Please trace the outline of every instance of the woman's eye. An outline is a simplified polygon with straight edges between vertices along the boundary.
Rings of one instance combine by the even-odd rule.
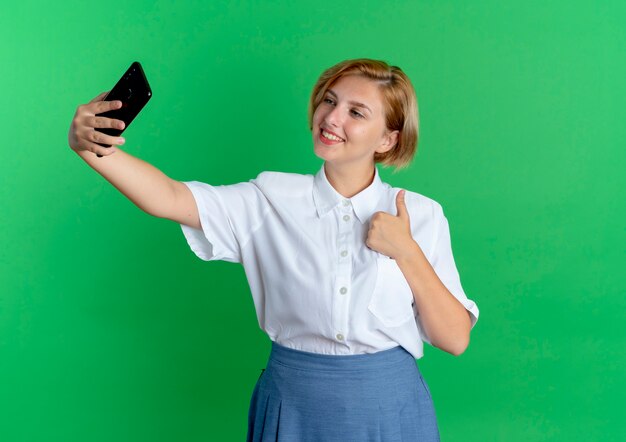
[[[329,104],[333,104],[334,103],[332,99],[328,98],[325,98],[324,101],[325,102]]]
[[[363,118],[363,115],[360,113],[354,110],[351,110],[351,113],[355,116],[359,118]]]

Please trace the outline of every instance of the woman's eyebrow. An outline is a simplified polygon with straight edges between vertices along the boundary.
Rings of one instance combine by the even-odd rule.
[[[349,101],[348,103],[355,106],[360,107],[365,109],[371,113],[373,113],[369,107],[363,103],[354,101]],[[333,90],[329,89],[326,91],[333,96],[335,98],[337,98],[337,95]]]

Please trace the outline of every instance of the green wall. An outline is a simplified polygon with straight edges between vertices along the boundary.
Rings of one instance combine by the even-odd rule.
[[[191,253],[177,224],[145,215],[78,158],[67,146],[67,129],[77,106],[111,87],[133,60],[142,61],[155,96],[126,133],[125,150],[153,164],[175,179],[224,184],[250,180],[263,170],[315,173],[322,163],[314,156],[306,119],[308,94],[320,71],[343,59],[361,57],[379,58],[402,67],[414,82],[420,107],[421,139],[412,167],[398,174],[381,168],[383,180],[440,201],[450,222],[455,256],[465,291],[482,309],[469,349],[457,358],[429,346],[419,364],[432,390],[443,441],[626,441],[623,421],[625,346],[625,152],[626,4],[622,1],[321,1],[314,2],[196,1],[24,2],[4,3],[0,15],[0,78],[2,83],[0,177],[0,440],[9,442],[244,441],[249,397],[270,350],[269,338],[259,329],[242,266],[222,262],[204,263]]]

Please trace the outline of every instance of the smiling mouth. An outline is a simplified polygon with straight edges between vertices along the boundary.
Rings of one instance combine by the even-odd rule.
[[[345,140],[323,129],[320,129],[320,140],[326,144],[334,144],[342,142],[346,141]]]

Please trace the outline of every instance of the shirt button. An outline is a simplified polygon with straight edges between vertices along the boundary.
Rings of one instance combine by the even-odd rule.
[[[347,200],[343,200],[343,204],[344,206],[348,206],[350,205],[350,201],[346,199]]]
[[[346,294],[347,293],[347,289],[346,287],[342,287],[340,290],[341,295],[342,294]]]
[[[341,256],[344,257],[346,257],[348,254],[349,253],[345,250],[341,252]]]
[[[344,336],[340,333],[339,332],[336,336],[337,339],[341,341],[344,340]]]
[[[344,215],[343,218],[344,221],[348,221],[350,220],[350,216],[348,215]]]

